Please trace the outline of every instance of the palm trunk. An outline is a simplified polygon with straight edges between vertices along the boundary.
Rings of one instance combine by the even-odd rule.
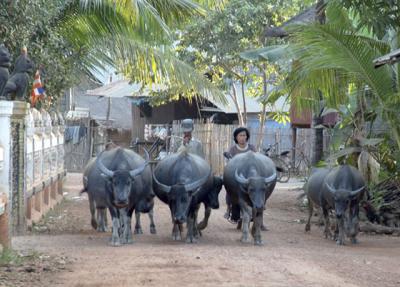
[[[314,165],[316,164],[323,159],[323,128],[315,128],[315,132],[314,151],[312,158],[312,164]],[[319,0],[316,5],[317,14],[315,18],[315,21],[321,24],[324,24],[326,19],[325,14],[325,10],[326,6],[324,2],[324,0]],[[313,127],[322,125],[323,121],[323,119],[321,115],[321,108],[323,107],[320,107],[320,111],[317,116],[314,113],[313,120]],[[322,100],[322,95],[320,95],[320,100]]]
[[[256,147],[259,151],[262,145],[263,136],[264,126],[266,118],[266,111],[267,91],[267,83],[266,68],[264,63],[263,70],[263,91],[264,101],[262,104],[262,113],[260,119],[260,124]]]
[[[232,84],[232,89],[233,93],[231,94],[229,94],[233,100],[237,110],[239,124],[240,126],[244,126],[244,122],[242,114],[239,103],[238,101],[236,88],[234,84]]]
[[[242,98],[243,104],[243,118],[244,126],[247,125],[247,115],[246,100],[245,96],[244,81],[245,80],[241,79]]]

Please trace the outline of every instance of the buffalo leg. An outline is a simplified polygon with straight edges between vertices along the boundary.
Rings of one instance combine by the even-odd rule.
[[[336,243],[339,245],[344,245],[344,216],[341,216],[336,218],[337,221],[338,233],[339,231],[337,240],[336,238]]]
[[[98,221],[97,227],[97,231],[100,232],[105,232],[107,231],[107,227],[106,218],[107,218],[106,209],[104,208],[97,208],[97,223]]]
[[[310,198],[308,197],[310,196],[307,196],[308,206],[308,210],[309,214],[308,215],[308,219],[306,224],[305,229],[306,232],[310,231],[310,229],[311,223],[310,225],[312,214],[313,216],[313,204]]]
[[[181,231],[179,227],[179,224],[178,224],[174,222],[173,221],[172,237],[173,240],[177,241],[182,239],[181,236]]]
[[[120,210],[120,215],[122,219],[123,225],[122,236],[121,243],[128,244],[129,244],[133,243],[131,225],[131,217],[133,212],[133,208],[132,210],[128,210],[124,208]]]
[[[198,224],[198,229],[201,230],[205,229],[207,227],[209,218],[211,213],[211,208],[205,205],[204,219]]]
[[[266,225],[264,223],[264,219],[265,218],[261,217],[261,225],[260,229],[263,231],[268,231],[268,229]]]
[[[148,213],[149,218],[150,222],[150,232],[151,234],[155,234],[157,233],[156,228],[154,221],[154,209],[152,208]]]
[[[98,225],[97,224],[96,215],[95,217],[96,212],[96,208],[95,203],[91,194],[88,191],[88,197],[90,210],[91,216],[91,225],[93,228],[93,229],[97,230]]]
[[[322,207],[324,219],[325,229],[324,227],[324,232],[325,238],[331,238],[332,236],[331,232],[330,231],[330,226],[329,215],[329,211],[326,207]]]
[[[253,209],[252,215],[253,215],[252,235],[254,239],[254,244],[257,245],[263,245],[263,242],[261,236],[261,228],[263,220],[263,209]]]
[[[226,198],[225,196],[226,202],[226,204],[227,208],[225,213],[224,216],[226,219],[230,219],[231,218],[232,206],[230,197],[228,193],[226,193]]]
[[[194,227],[193,227],[194,232],[194,236],[197,240],[201,235],[201,232],[199,228],[199,224],[197,223],[198,221],[198,213],[200,208],[200,204],[198,204],[195,209],[194,216]]]
[[[249,226],[252,213],[252,211],[250,207],[244,202],[241,202],[240,205],[242,213],[242,233],[241,242],[244,243],[248,243],[250,242],[249,235]]]
[[[189,212],[189,214],[187,218],[187,232],[186,243],[197,243],[197,239],[194,237],[195,213],[196,212]]]
[[[120,236],[119,235],[120,223],[120,219],[118,213],[118,212],[115,208],[111,207],[109,209],[111,215],[112,221],[112,233],[111,240],[110,244],[113,246],[121,246]]]
[[[351,243],[355,244],[358,243],[357,238],[356,238],[358,233],[359,227],[359,206],[357,201],[356,203],[352,203],[350,209],[349,221],[348,232],[348,236],[350,237]]]
[[[141,226],[140,217],[140,211],[136,210],[135,211],[135,218],[136,222],[135,225],[134,234],[143,234],[143,231]]]

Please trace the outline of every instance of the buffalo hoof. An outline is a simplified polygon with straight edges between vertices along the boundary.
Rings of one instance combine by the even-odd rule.
[[[134,232],[134,234],[143,234],[143,231],[141,227],[135,227]]]
[[[254,245],[259,246],[263,246],[264,244],[264,242],[260,239],[256,239],[258,240],[254,240]]]
[[[182,238],[180,234],[178,233],[179,234],[174,234],[172,235],[172,239],[175,241],[180,241]]]
[[[242,220],[240,220],[242,219],[238,220],[236,229],[239,230],[242,228]]]
[[[206,228],[207,226],[207,224],[204,220],[200,222],[197,226],[198,230],[202,230]]]
[[[97,221],[94,219],[91,220],[91,225],[93,228],[93,229],[98,231]]]
[[[186,239],[186,243],[198,243],[198,240],[194,237],[187,237]]]
[[[113,240],[113,238],[110,242],[110,245],[114,247],[118,247],[122,246],[122,245],[119,239],[117,240]]]
[[[125,241],[121,243],[125,244],[133,244],[134,243],[133,239],[126,239],[128,240],[123,240]]]
[[[336,244],[339,245],[345,245],[343,240],[336,240]]]
[[[248,236],[242,236],[240,241],[243,243],[250,243],[251,241]]]
[[[310,230],[310,225],[308,222],[305,227],[305,232],[309,232]]]
[[[358,240],[354,237],[353,237],[350,239],[352,244],[358,244]]]
[[[157,234],[156,227],[155,226],[151,226],[150,229],[150,233],[153,234]]]
[[[106,226],[102,225],[98,225],[96,230],[99,232],[107,232],[108,230]]]
[[[269,231],[269,230],[265,225],[261,225],[261,230],[264,231]]]

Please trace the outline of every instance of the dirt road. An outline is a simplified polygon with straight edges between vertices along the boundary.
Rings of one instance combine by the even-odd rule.
[[[323,238],[321,228],[313,224],[311,234],[305,234],[303,221],[307,214],[295,206],[296,198],[301,192],[279,185],[269,200],[265,216],[269,231],[263,233],[264,246],[244,245],[239,242],[240,234],[223,216],[225,205],[212,213],[209,226],[204,232],[197,245],[172,241],[170,234],[172,228],[168,207],[157,200],[155,215],[158,235],[149,235],[149,223],[147,217],[143,216],[144,235],[134,236],[135,244],[118,247],[108,246],[109,233],[103,234],[97,233],[91,229],[86,195],[79,197],[78,193],[81,180],[80,175],[73,174],[68,176],[65,189],[67,199],[46,218],[44,225],[36,228],[42,233],[18,237],[13,240],[14,249],[23,250],[32,249],[41,253],[67,258],[66,267],[54,273],[44,271],[36,281],[24,286],[160,286],[333,286],[400,286],[400,237],[359,234],[359,245],[337,246],[334,242]],[[225,191],[221,191],[220,202],[224,202]]]

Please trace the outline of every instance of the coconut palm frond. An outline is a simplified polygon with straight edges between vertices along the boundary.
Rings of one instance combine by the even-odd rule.
[[[204,15],[205,11],[199,4],[189,0],[137,0],[107,0],[103,1],[97,0],[79,0],[79,11],[90,14],[96,14],[107,22],[110,18],[110,14],[114,13],[125,18],[131,28],[149,33],[166,34],[170,34],[169,26],[179,23],[188,19],[188,17],[195,15]]]
[[[126,37],[117,35],[112,38],[107,37],[97,43],[99,45],[90,45],[98,48],[91,50],[92,58],[113,58],[114,64],[126,77],[135,82],[140,82],[146,85],[150,85],[155,84],[161,87],[166,87],[173,93],[188,97],[200,95],[207,98],[212,98],[221,103],[226,103],[225,95],[216,87],[203,75],[196,71],[193,67],[182,61],[176,58],[174,54],[168,50],[161,47],[156,48]]]
[[[293,50],[301,57],[298,57],[305,75],[308,71],[323,70],[330,69],[339,70],[342,75],[349,78],[356,79],[369,87],[382,102],[388,94],[392,94],[392,80],[389,68],[378,70],[374,69],[372,62],[381,52],[378,48],[380,44],[372,45],[373,41],[371,38],[367,43],[364,37],[359,37],[352,31],[345,30],[336,25],[316,25],[292,27],[296,44]]]

